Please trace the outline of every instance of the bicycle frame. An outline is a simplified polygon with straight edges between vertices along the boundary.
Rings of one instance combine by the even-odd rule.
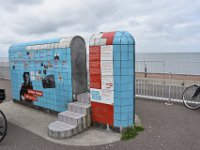
[[[200,93],[200,86],[198,86],[193,96],[192,97],[194,100]]]
[[[196,85],[190,85],[192,86],[188,86],[184,91],[182,96],[183,102],[186,107],[190,109],[195,110],[199,108],[200,108],[200,95],[199,97],[200,93],[200,86]]]
[[[7,131],[7,121],[4,113],[0,110],[0,142],[3,141],[4,137],[5,138]],[[5,100],[6,96],[5,91],[4,89],[0,89],[0,103]]]

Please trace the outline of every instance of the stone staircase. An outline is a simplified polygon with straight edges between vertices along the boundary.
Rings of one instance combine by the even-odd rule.
[[[72,136],[90,127],[91,119],[91,111],[90,98],[89,93],[84,93],[77,96],[77,101],[68,104],[68,110],[60,113],[58,115],[58,121],[52,122],[54,123],[49,124],[48,129],[48,135],[53,138],[60,139],[67,138]]]

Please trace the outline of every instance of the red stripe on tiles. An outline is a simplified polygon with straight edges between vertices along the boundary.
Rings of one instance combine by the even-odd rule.
[[[99,74],[90,74],[90,88],[102,89],[101,88],[101,75]]]
[[[110,124],[108,125],[113,126],[114,118],[114,110],[113,105],[106,104],[95,102],[91,102],[92,112],[92,120],[99,123],[106,124]]]
[[[101,74],[100,66],[100,62],[98,61],[90,61],[89,67],[90,69],[90,75],[97,74]]]
[[[107,38],[106,45],[112,45],[113,44],[113,40],[114,38],[115,32],[105,32],[104,34],[103,32],[102,38]]]
[[[100,46],[90,46],[89,49],[89,61],[99,61],[100,63],[100,55],[101,57],[100,52]]]
[[[101,60],[100,51],[100,46],[90,46],[89,55],[89,61],[90,77],[90,88],[94,88],[101,89],[101,73],[100,58]]]

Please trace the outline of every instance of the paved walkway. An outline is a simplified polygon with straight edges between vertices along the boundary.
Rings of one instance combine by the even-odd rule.
[[[200,148],[200,109],[195,111],[187,109],[183,104],[175,104],[171,106],[168,106],[163,103],[164,102],[148,101],[141,100],[136,102],[136,112],[139,114],[145,128],[144,132],[133,140],[127,142],[126,148],[131,148],[131,144],[135,149],[154,150],[199,150]]]
[[[120,141],[121,135],[118,133],[111,131],[112,130],[108,131],[106,129],[92,128],[87,129],[87,130],[80,133],[75,136],[70,137],[72,138],[64,139],[60,140],[52,138],[48,136],[48,125],[53,122],[57,120],[57,115],[54,115],[47,113],[19,104],[15,103],[11,101],[8,101],[1,104],[0,103],[0,108],[6,115],[7,120],[12,123],[19,126],[20,127],[40,136],[52,142],[61,144],[66,145],[78,145],[82,146],[95,145],[99,145],[116,142],[116,141]]]
[[[142,133],[135,138],[128,141],[121,141],[110,144],[108,144],[97,146],[87,146],[83,147],[77,146],[68,146],[61,144],[56,144],[11,123],[9,123],[9,127],[8,134],[5,140],[0,144],[1,150],[28,150],[55,150],[75,149],[88,150],[92,149],[99,150],[107,149],[126,150],[180,150],[200,150],[200,110],[193,111],[186,108],[181,103],[180,105],[176,104],[169,106],[166,105],[162,102],[148,101],[140,100],[136,100],[136,113],[139,114],[145,129]]]
[[[200,110],[194,111],[187,109],[183,105],[179,105],[175,104],[171,106],[168,106],[163,103],[151,101],[136,100],[136,111],[140,116],[142,120],[145,130],[139,135],[135,138],[128,141],[121,141],[109,144],[98,146],[83,147],[77,146],[68,146],[60,144],[56,144],[28,131],[21,128],[11,123],[9,125],[8,135],[1,145],[1,150],[24,150],[28,149],[33,150],[54,150],[75,149],[88,150],[92,149],[99,150],[103,149],[130,150],[175,150],[200,150],[200,131],[199,127],[200,123]]]

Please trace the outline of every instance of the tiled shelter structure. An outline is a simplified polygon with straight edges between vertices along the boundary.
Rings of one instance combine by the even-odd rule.
[[[60,112],[67,110],[67,105],[79,94],[85,93],[88,90],[87,85],[86,54],[85,42],[83,38],[79,36],[72,37],[57,38],[17,44],[13,44],[9,49],[10,74],[11,78],[12,96],[13,100],[18,102],[32,105],[37,106],[55,111]]]
[[[92,121],[104,124],[107,124],[114,127],[120,127],[125,128],[134,125],[134,114],[135,109],[134,94],[135,72],[134,74],[135,60],[135,43],[133,38],[131,34],[127,32],[123,31],[117,31],[115,32],[107,32],[99,33],[92,35],[89,45],[90,45],[89,50],[90,89],[91,98],[92,116]]]

